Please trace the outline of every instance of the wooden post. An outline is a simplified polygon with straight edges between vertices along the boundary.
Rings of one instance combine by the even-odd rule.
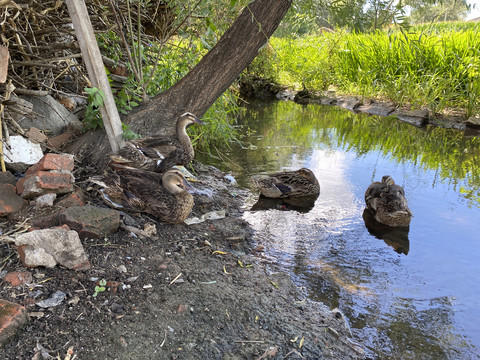
[[[84,0],[65,0],[67,5],[68,9],[82,53],[92,85],[100,89],[105,95],[104,102],[104,106],[100,107],[100,111],[109,142],[113,152],[115,153],[123,146],[124,142],[122,135],[122,124],[114,100],[105,70],[100,51],[98,47],[94,33]]]

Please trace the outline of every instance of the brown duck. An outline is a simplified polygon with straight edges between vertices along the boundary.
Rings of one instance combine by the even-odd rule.
[[[412,217],[412,213],[407,204],[404,190],[401,186],[396,185],[392,177],[388,175],[382,177],[381,182],[373,182],[367,189],[365,195],[366,208],[371,211],[375,218],[378,222],[392,227],[403,226],[409,226]]]
[[[193,124],[206,124],[201,121],[192,113],[186,112],[177,119],[176,126],[176,138],[165,136],[157,136],[132,140],[127,142],[123,148],[119,150],[117,154],[109,155],[112,161],[111,166],[115,168],[117,163],[140,169],[148,170],[162,173],[167,170],[176,165],[186,165],[194,159],[194,150],[189,137],[186,131],[187,127]]]
[[[103,188],[100,191],[104,200],[109,207],[135,212],[143,212],[151,215],[160,221],[168,223],[180,223],[188,217],[193,207],[194,203],[193,197],[187,190],[195,190],[184,178],[181,172],[176,169],[167,170],[163,175],[133,168],[124,168],[116,171],[109,170],[105,175],[92,177],[90,180]]]
[[[320,190],[320,186],[317,179],[312,171],[306,168],[301,168],[301,169],[294,171],[276,173],[259,179],[253,179],[254,184],[259,188],[262,195],[268,198],[283,198],[306,197],[318,197]]]

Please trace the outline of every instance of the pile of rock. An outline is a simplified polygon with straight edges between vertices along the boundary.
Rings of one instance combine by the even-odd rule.
[[[114,210],[92,206],[86,206],[83,200],[83,194],[80,189],[74,189],[74,177],[72,173],[74,166],[74,155],[49,153],[42,157],[40,161],[27,169],[24,176],[17,181],[10,171],[0,174],[0,216],[9,216],[12,220],[21,209],[29,204],[34,209],[48,207],[53,210],[46,215],[35,216],[29,221],[29,233],[18,235],[14,239],[20,258],[25,267],[35,267],[39,266],[52,267],[58,264],[68,268],[78,270],[87,269],[90,265],[81,244],[80,238],[98,238],[115,231],[119,228],[120,218],[119,213]],[[57,195],[65,195],[62,199],[56,200]]]

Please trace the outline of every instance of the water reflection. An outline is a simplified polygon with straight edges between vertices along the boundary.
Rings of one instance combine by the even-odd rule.
[[[407,255],[409,251],[410,246],[408,236],[409,230],[409,226],[405,227],[391,227],[378,222],[374,217],[372,213],[369,209],[365,208],[362,216],[364,220],[366,228],[368,229],[369,233],[379,239],[383,240],[387,245],[392,247],[394,251],[398,253]]]
[[[256,241],[265,247],[264,256],[272,263],[290,272],[297,283],[303,287],[311,299],[321,301],[333,309],[339,307],[349,319],[353,334],[370,348],[374,357],[393,359],[479,359],[480,334],[477,321],[480,316],[480,299],[478,288],[480,245],[478,240],[480,211],[480,140],[475,137],[464,137],[460,131],[429,127],[420,129],[393,119],[357,115],[335,107],[301,106],[286,101],[267,104],[251,104],[241,121],[249,146],[237,148],[226,154],[233,161],[214,164],[234,173],[240,185],[248,186],[250,176],[307,167],[314,170],[323,191],[308,212],[285,211],[287,204],[275,204],[269,210],[245,212],[245,218],[256,231]],[[410,210],[415,214],[409,228],[392,230],[373,223],[364,210],[364,193],[368,186],[382,174],[389,174],[407,191]],[[260,199],[251,200],[251,206]],[[212,161],[207,157],[200,160]]]
[[[308,196],[292,198],[268,198],[262,195],[260,195],[256,203],[252,206],[250,210],[253,211],[274,209],[281,210],[292,210],[303,213],[306,213],[312,210],[319,195],[313,196]]]

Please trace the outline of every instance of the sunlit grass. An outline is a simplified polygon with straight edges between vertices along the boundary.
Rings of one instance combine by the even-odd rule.
[[[480,111],[480,38],[478,34],[479,26],[468,25],[462,26],[458,23],[448,23],[441,26],[418,27],[408,30],[392,30],[367,34],[358,34],[339,31],[333,34],[328,33],[317,36],[310,36],[299,39],[271,38],[271,43],[276,53],[271,60],[277,70],[278,78],[282,84],[298,88],[302,84],[312,90],[322,90],[332,87],[343,93],[357,94],[388,99],[396,103],[413,107],[427,107],[436,112],[451,108],[461,109],[468,116]]]

